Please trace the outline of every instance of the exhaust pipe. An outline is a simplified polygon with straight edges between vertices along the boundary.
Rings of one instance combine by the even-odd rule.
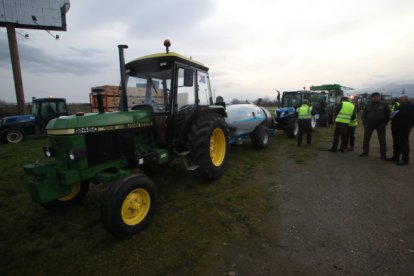
[[[128,111],[128,102],[126,84],[125,68],[124,49],[126,49],[129,47],[127,45],[118,45],[119,51],[120,70],[121,78],[121,100],[120,111]]]

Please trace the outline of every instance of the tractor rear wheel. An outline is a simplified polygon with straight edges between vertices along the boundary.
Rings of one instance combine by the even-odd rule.
[[[3,134],[3,141],[6,143],[10,143],[14,144],[19,143],[24,139],[25,136],[24,131],[18,128],[7,129]]]
[[[257,127],[256,128],[250,135],[250,136],[253,146],[259,149],[263,149],[267,147],[269,143],[269,137],[268,128],[265,126],[261,125]]]
[[[191,165],[198,165],[201,172],[210,180],[218,179],[223,173],[228,162],[229,138],[228,128],[222,116],[216,113],[208,113],[197,118],[190,129],[186,145],[187,149],[191,152],[186,157]]]
[[[156,201],[157,193],[155,185],[147,176],[139,174],[131,174],[112,183],[105,196],[101,211],[102,222],[108,231],[121,238],[126,238],[143,230],[148,226],[152,219],[156,206]]]
[[[50,210],[56,210],[66,208],[77,204],[82,200],[84,199],[89,190],[89,181],[81,181],[83,182],[78,182],[74,184],[73,185],[70,193],[67,195],[52,201],[51,202],[43,203],[41,205],[46,208]]]
[[[288,137],[289,138],[293,138],[297,136],[299,129],[297,118],[293,117],[291,118],[289,118],[286,127],[286,133]]]

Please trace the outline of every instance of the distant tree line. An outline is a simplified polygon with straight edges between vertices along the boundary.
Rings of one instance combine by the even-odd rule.
[[[275,99],[270,99],[269,97],[265,97],[263,98],[257,98],[256,100],[252,101],[246,100],[242,100],[235,98],[233,98],[230,102],[230,104],[239,104],[250,103],[250,102],[256,105],[265,106],[276,106],[277,104],[277,100]]]

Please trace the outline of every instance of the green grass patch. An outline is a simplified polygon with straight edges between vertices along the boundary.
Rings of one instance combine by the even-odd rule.
[[[157,185],[159,190],[158,208],[152,223],[146,230],[127,240],[118,240],[105,231],[100,221],[100,207],[107,185],[103,184],[93,185],[87,197],[81,204],[65,210],[52,212],[31,201],[25,184],[26,178],[22,169],[22,165],[43,159],[42,146],[46,144],[46,139],[29,139],[18,145],[0,144],[2,174],[0,176],[0,217],[2,222],[0,247],[2,254],[0,262],[0,274],[144,274],[148,275],[183,274],[191,274],[195,267],[211,249],[213,245],[229,239],[242,241],[260,236],[259,225],[271,205],[267,185],[256,181],[255,170],[266,164],[270,155],[264,151],[254,150],[249,143],[233,147],[230,152],[230,165],[224,176],[213,182],[204,181],[186,171],[184,167],[178,160],[156,174],[150,176]]]

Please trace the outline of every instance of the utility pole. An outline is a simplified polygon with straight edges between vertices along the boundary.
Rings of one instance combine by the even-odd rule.
[[[25,112],[24,110],[25,102],[21,71],[19,55],[17,43],[15,27],[9,26],[7,28],[7,32],[9,44],[10,54],[15,86],[16,96],[18,108],[18,114],[24,114]]]

